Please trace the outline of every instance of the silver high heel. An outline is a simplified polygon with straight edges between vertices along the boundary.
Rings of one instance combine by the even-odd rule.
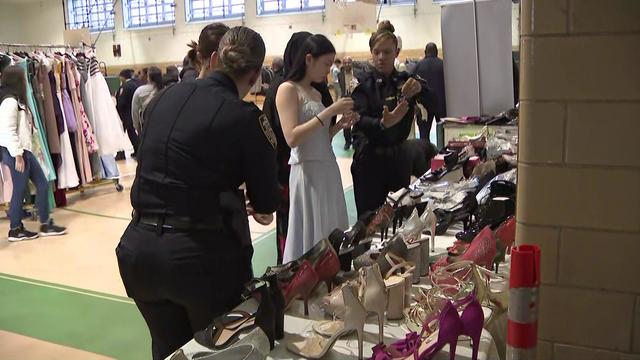
[[[421,254],[421,259],[420,276],[428,276],[429,272],[429,265],[430,259],[429,248],[431,249],[431,252],[435,252],[435,230],[437,222],[437,218],[431,207],[430,203],[421,216],[421,220],[423,224],[425,231],[429,231],[430,233],[431,246],[429,247],[428,242],[426,242],[422,245]]]
[[[345,286],[342,290],[345,303],[344,327],[329,338],[327,338],[315,333],[310,337],[298,342],[287,342],[287,349],[292,352],[305,358],[312,359],[319,359],[326,355],[340,337],[353,331],[357,331],[358,343],[358,359],[363,360],[363,340],[364,326],[367,316],[367,311],[358,298],[352,286]]]

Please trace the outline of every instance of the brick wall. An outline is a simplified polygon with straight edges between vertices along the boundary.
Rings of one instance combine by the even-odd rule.
[[[539,244],[542,250],[542,283],[540,299],[538,358],[542,360],[640,359],[640,0],[522,0],[521,16],[521,107],[517,242]]]

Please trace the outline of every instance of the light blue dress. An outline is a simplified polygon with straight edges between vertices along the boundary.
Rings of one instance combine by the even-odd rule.
[[[291,169],[289,182],[290,188],[290,202],[288,232],[283,258],[285,263],[299,258],[332,232],[336,228],[345,230],[348,226],[348,219],[344,194],[339,168],[331,144],[331,137],[329,131],[330,123],[326,122],[324,128],[319,128],[296,147],[292,148],[289,162]],[[297,85],[299,96],[299,124],[308,121],[316,121],[314,117],[326,108],[321,102],[309,98]]]

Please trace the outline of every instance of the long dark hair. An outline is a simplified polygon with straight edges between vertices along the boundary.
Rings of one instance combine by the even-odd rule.
[[[335,54],[336,52],[335,48],[329,39],[319,33],[308,37],[303,43],[295,58],[293,68],[288,73],[286,79],[288,81],[300,81],[305,77],[306,71],[306,56],[311,55],[314,59],[327,54]]]
[[[162,76],[162,72],[160,68],[154,66],[150,66],[148,70],[148,82],[154,86],[158,91],[164,88],[163,78]]]
[[[0,81],[0,102],[8,97],[14,97],[23,105],[27,105],[26,96],[26,78],[24,70],[20,66],[14,65],[4,67]]]

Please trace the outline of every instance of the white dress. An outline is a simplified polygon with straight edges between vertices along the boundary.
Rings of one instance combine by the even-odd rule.
[[[335,228],[344,229],[348,228],[348,219],[344,194],[339,168],[331,146],[331,137],[329,133],[329,123],[325,123],[325,127],[317,130],[296,147],[291,149],[291,155],[290,160],[291,170],[289,182],[290,188],[290,204],[288,230],[283,260],[287,262],[298,259],[320,241],[328,236]],[[312,118],[326,108],[321,102],[308,98],[298,88],[300,105],[299,112],[299,124],[308,121],[317,121]]]

